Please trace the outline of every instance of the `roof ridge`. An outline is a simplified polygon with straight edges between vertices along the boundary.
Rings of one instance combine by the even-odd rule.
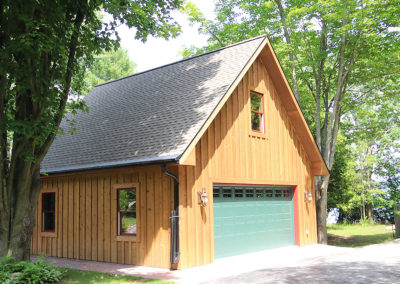
[[[263,37],[267,37],[267,34],[264,34],[248,39],[235,43],[225,46],[215,50],[204,53],[187,58],[176,61],[156,67],[130,75],[120,78],[103,83],[97,85],[94,87],[97,87],[105,85],[129,78],[146,73],[159,69],[176,64],[186,61],[213,53],[215,53],[225,49],[252,41]]]

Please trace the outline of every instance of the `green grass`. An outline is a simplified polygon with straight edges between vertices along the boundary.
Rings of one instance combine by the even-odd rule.
[[[59,283],[73,283],[71,284],[86,283],[90,284],[92,283],[115,284],[130,283],[128,284],[137,283],[142,283],[161,284],[174,283],[167,281],[161,280],[147,279],[139,277],[113,274],[87,271],[83,271],[72,269],[66,269],[65,275]]]
[[[336,246],[347,247],[357,247],[381,243],[392,240],[393,238],[393,231],[384,229],[391,225],[369,224],[336,224],[334,225],[328,225],[328,244]]]

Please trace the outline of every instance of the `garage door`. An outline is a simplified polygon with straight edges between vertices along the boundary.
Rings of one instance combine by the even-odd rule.
[[[247,253],[273,248],[294,245],[294,235],[293,204],[292,199],[293,193],[291,187],[246,186],[226,185],[214,186],[214,225],[215,247],[215,258],[218,258]]]

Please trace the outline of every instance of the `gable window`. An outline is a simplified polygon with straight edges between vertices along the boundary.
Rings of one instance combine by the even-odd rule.
[[[136,188],[126,188],[122,189],[118,189],[117,193],[118,195],[118,221],[117,219],[118,225],[118,235],[136,235]]]
[[[56,222],[55,223],[56,203],[56,196],[55,192],[44,192],[46,193],[42,193],[42,232],[55,232],[55,228]]]
[[[253,131],[264,133],[264,114],[263,99],[263,95],[258,93],[252,92],[250,93],[251,111],[251,127]]]

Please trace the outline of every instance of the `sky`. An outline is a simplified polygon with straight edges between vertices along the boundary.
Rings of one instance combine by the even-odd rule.
[[[182,26],[182,33],[176,38],[167,40],[153,37],[149,37],[146,43],[134,39],[135,31],[124,26],[120,26],[117,30],[121,39],[121,47],[128,50],[128,54],[131,60],[137,65],[136,72],[140,72],[180,60],[183,57],[178,54],[185,46],[188,47],[192,45],[200,47],[206,45],[207,37],[198,33],[196,26],[190,26],[186,16],[179,12],[174,12],[172,15],[175,20]],[[214,19],[214,4],[213,0],[190,0],[202,11],[206,18],[210,19]]]

